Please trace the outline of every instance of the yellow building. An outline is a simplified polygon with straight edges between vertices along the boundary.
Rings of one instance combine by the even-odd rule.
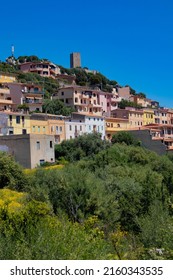
[[[33,119],[31,115],[30,125],[32,134],[33,133],[34,134],[49,134],[48,121],[46,120]]]
[[[12,83],[16,81],[16,76],[13,74],[8,73],[4,73],[0,72],[0,83]]]
[[[65,123],[64,119],[58,118],[58,116],[53,116],[55,117],[49,117],[48,122],[49,135],[54,135],[55,143],[60,143],[64,140],[66,139],[65,127]]]
[[[65,124],[64,117],[63,117],[56,115],[40,113],[33,113],[31,117],[31,132],[34,134],[42,134],[53,135],[55,143],[59,143],[65,140]]]
[[[145,108],[147,109],[143,109],[143,125],[147,125],[150,124],[155,123],[154,115],[154,111],[153,109]]]
[[[27,134],[31,133],[30,126],[30,115],[28,114],[18,113],[10,112],[9,112],[7,113],[8,117],[8,128],[9,134]]]
[[[119,131],[121,131],[128,130],[130,125],[128,119],[118,118],[105,118],[105,129],[106,139],[111,139],[113,134],[114,134]]]

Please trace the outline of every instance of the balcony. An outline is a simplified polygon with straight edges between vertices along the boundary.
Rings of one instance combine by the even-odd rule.
[[[9,95],[10,94],[10,90],[7,88],[0,87],[0,94],[8,94]]]
[[[25,95],[29,94],[30,96],[30,94],[35,96],[35,95],[39,94],[37,95],[44,95],[44,92],[40,90],[36,91],[27,89],[22,89],[22,93]]]
[[[23,99],[23,104],[42,104],[43,102],[41,97],[41,99],[37,99],[31,98],[33,99],[29,98],[31,99]]]
[[[13,104],[12,100],[2,99],[0,97],[0,104],[8,105],[12,105]]]

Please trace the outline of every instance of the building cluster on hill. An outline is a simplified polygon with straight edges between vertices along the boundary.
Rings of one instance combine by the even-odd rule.
[[[5,150],[10,152],[14,155],[16,159],[26,167],[31,168],[46,161],[52,162],[55,160],[53,152],[54,148],[54,144],[60,143],[64,140],[75,138],[83,134],[97,132],[101,134],[102,139],[111,140],[113,134],[119,131],[134,131],[148,130],[151,138],[156,141],[162,141],[163,145],[169,150],[173,149],[173,110],[160,107],[158,102],[147,98],[145,96],[132,94],[129,86],[124,87],[117,85],[113,87],[112,92],[107,92],[97,87],[81,86],[77,85],[75,81],[75,76],[61,73],[60,68],[51,62],[46,61],[44,62],[24,62],[19,65],[21,72],[26,72],[37,73],[38,75],[64,81],[51,97],[54,100],[59,99],[66,107],[73,107],[75,111],[70,116],[54,115],[41,112],[44,101],[44,87],[30,82],[26,83],[18,82],[14,74],[0,72],[0,150]],[[79,53],[70,55],[71,63],[71,67],[80,67],[80,57]],[[121,108],[122,101],[127,101],[127,104],[134,104],[134,106],[127,106]],[[25,151],[28,146],[29,152]],[[34,153],[34,160],[31,159]],[[27,138],[28,133],[31,136]],[[26,146],[22,144],[26,142]]]

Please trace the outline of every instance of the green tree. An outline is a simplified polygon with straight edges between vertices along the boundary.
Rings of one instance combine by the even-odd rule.
[[[113,144],[118,143],[123,143],[129,145],[140,146],[140,142],[131,134],[129,132],[121,131],[122,132],[118,132],[112,136],[112,140],[111,141]]]
[[[27,180],[23,172],[23,170],[21,166],[17,163],[15,162],[13,157],[4,152],[0,152],[0,188],[10,187],[11,189],[22,190],[27,183]]]
[[[67,116],[71,114],[74,110],[75,111],[72,107],[66,107],[63,102],[58,99],[54,100],[53,100],[48,99],[44,100],[43,108],[43,112],[51,114]]]

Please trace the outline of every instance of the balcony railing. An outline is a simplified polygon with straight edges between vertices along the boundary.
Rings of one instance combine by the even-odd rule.
[[[6,94],[10,94],[10,90],[7,88],[0,88],[0,93]]]
[[[37,91],[24,89],[23,91],[22,89],[22,93],[25,94],[40,94],[44,95],[44,92],[40,90],[39,92],[39,90]]]
[[[26,104],[42,104],[43,103],[42,100],[35,100],[31,99],[33,100],[23,100],[23,103]]]

